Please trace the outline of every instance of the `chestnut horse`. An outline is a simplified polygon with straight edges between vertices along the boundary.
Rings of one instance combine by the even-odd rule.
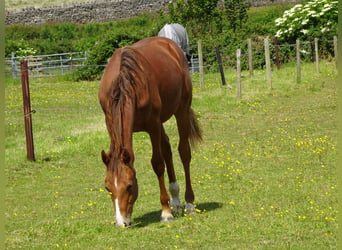
[[[110,148],[108,154],[102,151],[102,159],[106,166],[106,174],[105,183],[106,189],[110,192],[116,214],[116,226],[129,226],[134,205],[138,195],[138,185],[133,164],[134,160],[132,132],[145,131],[149,134],[152,146],[152,156],[151,163],[159,182],[161,207],[162,206],[161,220],[167,221],[173,218],[171,207],[181,208],[179,197],[179,188],[174,170],[171,149],[168,137],[164,131],[163,122],[167,121],[173,114],[176,118],[179,136],[179,142],[178,149],[184,169],[186,182],[185,201],[187,210],[194,210],[194,195],[190,178],[191,144],[197,140],[201,140],[201,131],[194,113],[191,108],[192,96],[192,85],[189,73],[188,64],[183,52],[176,43],[167,38],[159,37],[154,37],[141,40],[131,46],[117,49],[109,60],[102,77],[98,95],[105,116],[105,120],[110,139]],[[165,186],[164,180],[165,164],[169,180],[169,190],[171,194],[171,202]]]

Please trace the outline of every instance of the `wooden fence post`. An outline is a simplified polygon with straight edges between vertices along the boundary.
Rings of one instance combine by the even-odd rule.
[[[237,75],[237,97],[239,101],[241,98],[241,49],[237,49],[236,53],[237,61],[237,67],[236,71]]]
[[[222,85],[225,86],[226,84],[224,72],[222,64],[222,60],[219,47],[215,47],[217,58],[219,66],[219,70],[220,72]]]
[[[30,100],[29,82],[28,73],[28,64],[26,60],[21,60],[20,64],[21,68],[21,76],[22,90],[23,100],[24,116],[25,128],[26,140],[27,156],[28,160],[33,161],[35,161],[34,149],[33,138],[32,124],[32,120],[31,113],[32,115]]]
[[[268,37],[264,39],[265,54],[266,70],[266,80],[267,84],[271,90],[272,87],[272,83],[271,72],[270,55],[269,45],[269,41]]]
[[[318,43],[318,38],[315,38],[314,40],[315,54],[316,70],[317,74],[318,73],[320,72],[319,65],[319,58]]]
[[[201,40],[198,40],[198,52],[199,68],[200,85],[200,89],[203,90],[204,88],[204,79],[203,66],[203,62],[202,45]]]
[[[248,48],[248,58],[249,72],[249,76],[252,77],[253,75],[253,70],[252,55],[252,44],[251,39],[249,39],[247,40]]]
[[[300,41],[298,38],[296,41],[296,57],[297,71],[297,75],[296,82],[299,83],[301,82],[301,65],[300,48]]]
[[[276,59],[275,58],[276,64],[276,66],[279,71],[280,67],[280,61],[279,50],[278,39],[275,35],[274,40],[275,53]]]
[[[334,42],[334,55],[336,67],[337,69],[338,59],[338,43],[337,36],[334,36],[333,40]]]

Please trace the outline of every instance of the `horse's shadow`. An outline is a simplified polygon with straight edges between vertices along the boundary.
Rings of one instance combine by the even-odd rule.
[[[144,227],[150,224],[157,223],[161,222],[160,221],[160,215],[161,211],[159,210],[157,211],[153,211],[145,214],[141,216],[134,219],[133,226],[135,223],[137,227]],[[207,202],[203,203],[197,204],[196,209],[200,209],[198,210],[209,212],[222,207],[223,205],[222,203],[214,202]]]

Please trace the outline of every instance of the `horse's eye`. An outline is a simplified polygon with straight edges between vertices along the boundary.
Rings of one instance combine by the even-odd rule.
[[[111,192],[107,186],[104,188],[109,192]]]
[[[128,190],[126,191],[130,193],[132,191],[132,187],[133,185],[132,184],[128,184],[126,190]]]

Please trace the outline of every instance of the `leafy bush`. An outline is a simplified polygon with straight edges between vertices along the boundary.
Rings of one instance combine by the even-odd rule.
[[[235,31],[229,23],[229,19],[222,12],[222,30],[214,28],[197,36],[192,33],[189,34],[190,40],[195,42],[200,38],[202,41],[204,65],[213,65],[218,69],[215,47],[219,45],[220,49],[224,67],[229,67],[236,68],[236,51],[239,47],[242,51],[241,66],[242,69],[247,69],[248,65],[247,54],[247,39],[252,39],[253,55],[253,64],[254,68],[261,68],[265,65],[264,46],[264,38],[268,36],[272,37],[276,31],[274,23],[274,20],[283,14],[283,13],[294,5],[275,5],[266,7],[254,8],[249,9],[248,14],[248,19],[242,27],[237,26]],[[192,46],[192,50],[197,48]]]
[[[314,46],[313,42],[314,38],[319,38],[319,47],[321,56],[328,57],[333,54],[333,45],[331,42],[333,36],[337,34],[338,14],[338,1],[330,0],[312,0],[302,4],[297,4],[292,8],[284,12],[283,16],[274,20],[277,28],[276,35],[282,43],[294,44],[297,39],[307,42],[303,47],[301,44],[302,50],[302,59],[306,61],[314,60]],[[294,54],[295,47],[287,48],[287,49],[283,56],[288,60],[291,54]]]
[[[313,0],[308,2],[304,5],[300,4],[296,5],[289,10],[284,12],[283,16],[275,20],[275,23],[279,30],[276,32],[276,36],[283,40],[294,42],[298,38],[305,40],[316,38],[331,37],[337,34],[338,14],[338,1],[328,0]]]
[[[160,18],[156,20],[154,16],[141,15],[141,16],[136,17],[129,20],[125,20],[115,23],[117,24],[102,34],[91,48],[89,48],[89,56],[86,62],[86,67],[79,69],[74,75],[76,80],[91,80],[100,78],[102,72],[107,61],[116,49],[128,45],[132,44],[144,38],[157,35],[158,32],[164,23],[164,19]]]
[[[36,54],[36,50],[32,48],[19,48],[16,53],[16,56],[24,57],[25,56],[32,56]]]
[[[75,72],[75,76],[76,80],[93,80],[99,78],[108,60],[116,49],[135,42],[143,38],[144,37],[135,36],[128,33],[123,32],[117,33],[110,32],[102,40],[97,43],[89,53],[89,56],[86,62],[86,66],[82,68]]]
[[[268,36],[272,39],[275,34],[279,35],[280,44],[293,44],[298,37],[305,42],[319,35],[321,54],[330,54],[332,50],[331,35],[336,34],[337,24],[337,1],[319,0],[292,8],[293,4],[276,5],[257,8],[250,8],[247,13],[248,18],[241,27],[235,18],[236,25],[232,24],[223,7],[215,10],[212,5],[205,5],[200,8],[210,10],[205,16],[195,20],[193,10],[190,20],[185,20],[186,16],[179,12],[165,13],[161,11],[157,14],[146,14],[124,20],[102,23],[77,24],[67,23],[50,23],[34,26],[18,25],[6,26],[5,35],[6,44],[5,49],[6,57],[11,57],[11,52],[22,53],[32,50],[37,54],[48,54],[81,51],[89,51],[89,56],[85,68],[77,71],[75,75],[75,79],[94,79],[99,78],[104,67],[95,65],[105,65],[115,49],[149,36],[155,36],[165,23],[178,22],[186,27],[189,34],[191,52],[195,57],[197,53],[197,41],[202,39],[202,45],[205,65],[213,65],[212,69],[218,69],[215,47],[220,46],[224,67],[236,67],[236,51],[239,47],[243,52],[241,69],[247,69],[246,55],[247,51],[247,39],[251,37],[253,45],[253,62],[255,68],[262,68],[265,63],[263,43],[263,39]],[[293,46],[283,46],[281,52],[282,62],[287,62],[295,55]],[[313,10],[309,11],[309,6],[315,10],[323,20],[307,16],[313,14]],[[308,45],[304,49],[309,59],[312,48]],[[182,6],[183,1],[176,1],[175,8]],[[300,25],[305,19],[309,18],[305,26]],[[197,0],[193,0],[188,3],[201,3]],[[329,23],[330,26],[321,26]],[[291,30],[289,25],[294,26]],[[209,0],[202,3],[209,3]],[[309,32],[304,32],[305,28]]]

